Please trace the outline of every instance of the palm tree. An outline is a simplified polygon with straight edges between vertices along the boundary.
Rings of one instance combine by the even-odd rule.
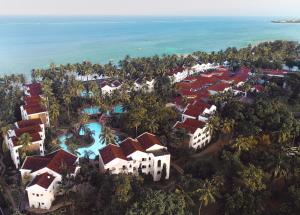
[[[102,127],[102,131],[100,135],[99,136],[100,140],[102,137],[102,144],[106,145],[111,144],[116,144],[116,138],[115,131],[110,128],[110,127],[103,125]]]
[[[220,127],[220,117],[216,114],[215,114],[209,118],[208,121],[207,126],[210,132],[213,133],[215,132],[213,131],[219,131]]]
[[[20,149],[21,158],[23,161],[26,156],[26,153],[28,149],[28,148],[31,143],[32,138],[31,138],[30,134],[26,133],[23,134],[18,138],[17,145],[22,146]]]
[[[234,127],[234,120],[230,119],[228,119],[226,118],[223,122],[221,128],[222,133],[226,134],[230,134],[232,131]]]
[[[277,155],[279,156],[274,156],[274,160],[272,161],[271,168],[272,168],[271,172],[272,172],[270,180],[272,182],[277,178],[284,178],[286,185],[286,181],[289,173],[288,163],[285,156],[281,154]]]
[[[67,113],[69,121],[70,119],[70,110],[71,100],[71,96],[68,92],[64,92],[63,97],[63,99],[65,103],[67,108]]]
[[[5,138],[5,137],[10,129],[10,126],[8,125],[1,127],[1,131],[3,138],[4,140]]]
[[[53,98],[53,100],[51,100],[51,104],[49,108],[48,107],[50,118],[51,124],[53,125],[57,125],[59,114],[60,116],[60,106],[58,102]]]
[[[242,151],[247,151],[251,150],[254,146],[258,144],[258,142],[253,136],[245,137],[239,136],[241,137],[236,138],[235,142],[233,146],[233,147],[237,149],[239,153]]]
[[[201,213],[201,209],[203,205],[206,206],[212,203],[215,203],[216,199],[215,198],[217,194],[216,190],[215,185],[213,185],[210,181],[206,179],[201,187],[202,188],[197,189],[195,192],[199,197],[200,206],[199,207],[198,214],[200,215]]]
[[[79,121],[78,134],[79,134],[83,127],[83,126],[89,122],[89,115],[85,113],[84,113],[80,115]]]

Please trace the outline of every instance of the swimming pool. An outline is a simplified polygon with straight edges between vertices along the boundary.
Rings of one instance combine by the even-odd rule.
[[[79,157],[84,157],[85,153],[85,151],[90,152],[91,152],[89,156],[90,159],[94,159],[99,153],[99,150],[103,148],[106,145],[102,143],[102,138],[100,139],[99,137],[102,131],[102,126],[100,123],[96,122],[92,122],[85,125],[88,128],[93,132],[92,137],[93,135],[94,142],[93,144],[87,147],[82,147],[77,149],[76,152],[77,152]],[[58,138],[60,147],[68,151],[68,147],[67,146],[65,143],[67,137],[70,137],[70,133],[69,135],[62,135]],[[81,135],[85,133],[84,132],[82,129],[80,132]]]
[[[99,114],[101,113],[101,109],[98,107],[94,106],[92,107],[87,107],[82,109],[82,113],[85,113],[89,115],[94,115]],[[124,113],[124,110],[122,105],[118,105],[114,107],[112,111],[112,113]],[[109,116],[109,113],[108,114]]]
[[[84,108],[82,109],[82,113],[85,113],[89,115],[93,115],[101,113],[101,112],[100,108],[96,107],[86,107],[88,108]]]
[[[91,97],[93,94],[93,92],[89,92],[85,90],[84,90],[80,93],[81,95],[81,97]]]
[[[115,113],[124,113],[124,110],[122,105],[118,105],[114,107],[112,112]]]

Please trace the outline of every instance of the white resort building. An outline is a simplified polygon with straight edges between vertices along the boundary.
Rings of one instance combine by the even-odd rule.
[[[60,185],[64,174],[66,174],[66,177],[75,177],[78,172],[80,168],[78,165],[78,158],[74,155],[70,153],[63,150],[59,150],[44,156],[27,156],[20,170],[22,178],[23,183],[28,183],[26,187],[29,203],[29,207],[35,208],[46,209],[50,208],[56,196],[60,194]]]
[[[212,133],[207,123],[200,121],[199,121],[195,119],[188,118],[181,122],[177,122],[174,126],[175,129],[183,129],[187,132],[190,137],[189,144],[188,143],[189,148],[200,149],[207,145],[211,140],[212,134]]]
[[[110,80],[103,80],[105,79],[101,80],[100,79],[99,83],[101,90],[102,94],[105,95],[105,94],[109,95],[113,93],[113,91],[114,91],[121,88],[122,83],[120,81],[116,80],[108,81]]]
[[[39,117],[46,126],[50,126],[49,115],[48,111],[47,110],[42,104],[42,87],[40,83],[34,83],[32,84],[28,84],[24,86],[24,96],[23,100],[25,104],[20,107],[22,119],[25,120],[38,119]]]
[[[6,144],[10,152],[12,160],[17,169],[18,168],[19,168],[21,163],[20,150],[24,147],[26,147],[26,151],[32,153],[43,155],[44,155],[45,151],[44,145],[45,135],[45,130],[44,125],[41,121],[40,119],[35,119],[33,120],[28,120],[20,121],[15,123],[15,128],[11,130],[9,130],[5,139]],[[20,143],[20,139],[22,139],[22,135],[25,134],[25,133],[29,135],[31,139],[29,144],[25,146],[21,145]]]
[[[182,121],[183,121],[189,118],[192,119],[194,119],[205,122],[209,119],[209,117],[215,113],[217,109],[215,105],[210,105],[206,103],[199,100],[200,101],[196,101],[192,104],[188,104],[182,114]]]
[[[159,181],[164,173],[162,172],[165,171],[165,179],[169,179],[170,165],[170,155],[165,146],[163,146],[155,135],[146,132],[139,136],[135,139],[131,138],[127,138],[118,145],[114,145],[110,144],[100,150],[99,159],[100,172],[108,171],[112,174],[127,173],[138,174],[139,170],[146,174],[151,174],[154,181]]]

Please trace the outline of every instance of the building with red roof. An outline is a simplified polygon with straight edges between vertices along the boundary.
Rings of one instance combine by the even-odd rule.
[[[207,88],[207,90],[211,93],[209,94],[214,95],[218,93],[222,93],[227,91],[231,89],[231,85],[228,83],[222,82],[220,82],[216,84]]]
[[[35,119],[33,120],[28,120],[20,121],[15,123],[15,128],[10,130],[9,129],[6,136],[5,134],[5,142],[10,152],[12,160],[16,167],[17,168],[19,168],[21,164],[20,156],[19,154],[19,150],[24,146],[19,144],[25,141],[19,141],[22,140],[24,134],[28,134],[30,139],[29,142],[28,146],[26,148],[26,152],[36,153],[39,154],[44,155],[45,151],[44,143],[45,137],[45,129],[44,125],[41,121],[40,119]]]
[[[194,103],[190,104],[189,103],[182,114],[182,119],[184,120],[188,118],[199,120],[204,122],[208,120],[209,116],[210,116],[216,112],[216,107],[215,105],[211,105],[202,101],[203,100],[196,100],[198,101],[194,101]]]
[[[178,129],[177,130],[181,129],[185,130],[190,137],[189,141],[188,142],[188,147],[191,148],[196,149],[200,149],[207,145],[211,140],[211,135],[212,137],[211,131],[207,123],[194,119],[188,118],[179,123],[179,121],[174,125],[174,129]]]
[[[40,119],[44,125],[45,124],[46,126],[50,126],[49,114],[46,108],[40,103],[35,103],[31,104],[23,105],[20,107],[22,119],[25,120]]]
[[[49,209],[51,206],[55,198],[59,194],[60,188],[59,188],[64,174],[68,177],[74,177],[78,172],[80,168],[78,165],[78,159],[75,155],[61,149],[54,152],[44,156],[27,156],[20,170],[22,178],[24,183],[29,182],[26,188],[27,193],[30,207],[34,208]]]
[[[122,82],[118,80],[107,80],[101,79],[103,80],[99,80],[98,83],[101,89],[103,95],[107,94],[109,95],[114,91],[118,89],[122,86]]]
[[[162,145],[158,138],[154,135],[150,133],[146,132],[134,139],[129,137],[124,140],[118,145],[114,145],[110,144],[100,150],[99,155],[99,160],[100,170],[103,172],[108,171],[112,174],[127,173],[138,174],[139,168],[143,173],[152,175],[154,181],[159,181],[161,177],[163,169],[165,166],[166,174],[166,179],[169,178],[170,162],[170,155],[168,152],[166,147]]]
[[[42,94],[42,85],[39,83],[31,83],[33,84],[28,84],[24,85],[24,93],[26,96],[33,97],[38,96]]]
[[[286,76],[288,73],[288,71],[282,70],[268,69],[264,69],[263,72],[264,74],[270,77],[278,77],[282,78]]]

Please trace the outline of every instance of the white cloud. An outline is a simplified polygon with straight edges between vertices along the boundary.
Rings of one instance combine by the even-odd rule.
[[[204,15],[217,15],[221,16],[226,15],[241,16],[295,16],[299,15],[300,1],[298,0],[0,0],[0,14],[3,15],[15,14],[40,15]]]

